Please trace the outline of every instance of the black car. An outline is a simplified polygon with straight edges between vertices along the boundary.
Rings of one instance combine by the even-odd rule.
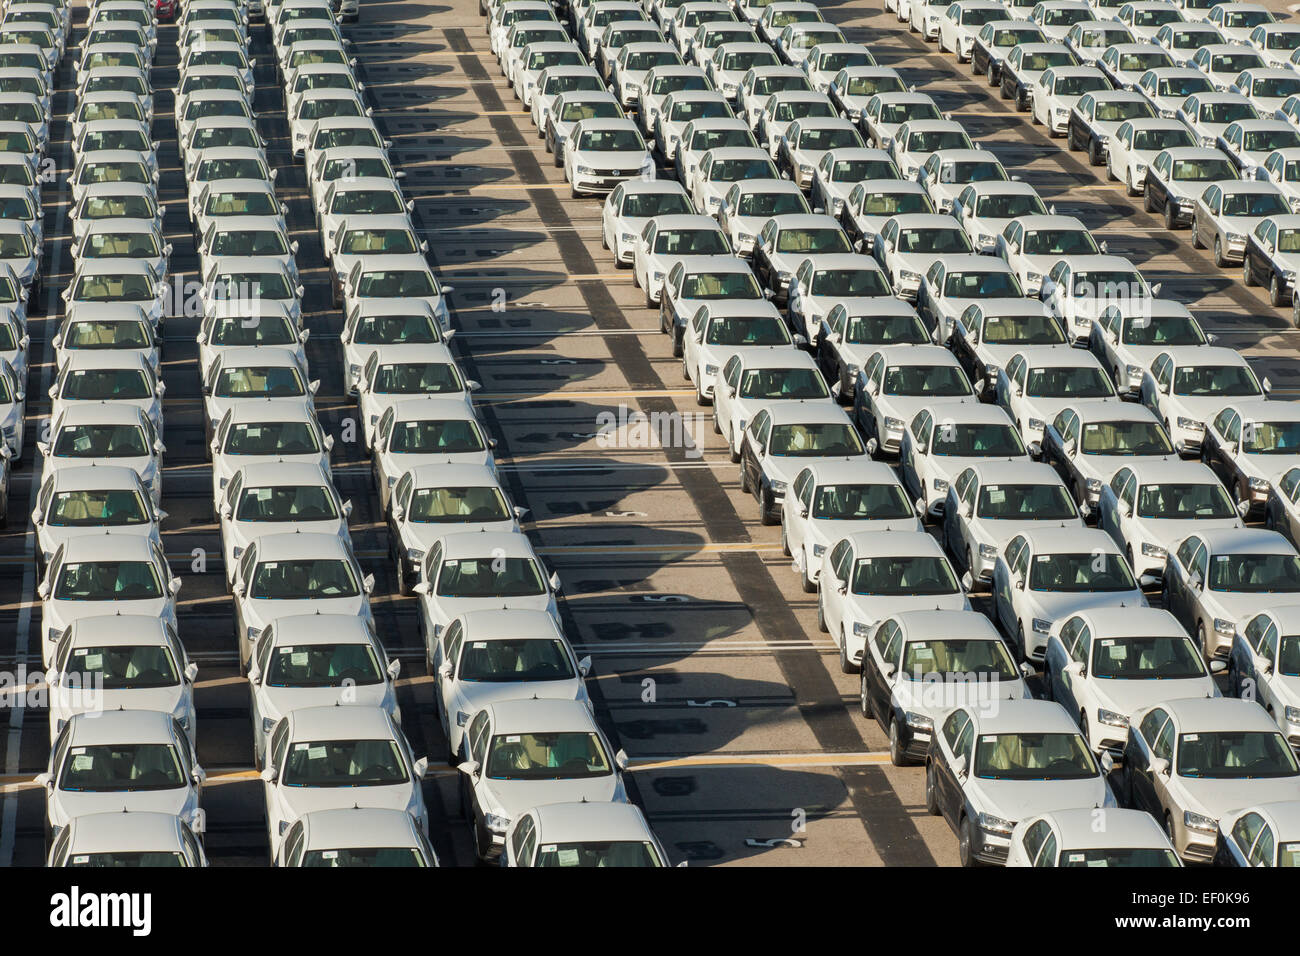
[[[1274,220],[1265,221],[1246,237],[1246,245],[1243,256],[1242,279],[1246,286],[1259,285],[1268,287],[1270,301],[1273,306],[1279,307],[1291,302],[1294,297],[1294,270],[1289,270],[1275,258],[1281,245],[1288,252],[1286,246],[1293,241],[1296,251],[1300,251],[1300,229],[1280,229]]]

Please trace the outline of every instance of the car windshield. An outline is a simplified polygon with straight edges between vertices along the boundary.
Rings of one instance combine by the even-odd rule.
[[[46,524],[55,527],[94,527],[138,525],[152,522],[152,515],[138,492],[130,489],[82,490],[59,492],[55,494],[45,517]]]
[[[440,295],[439,291],[431,273],[423,270],[404,270],[394,271],[379,270],[364,273],[360,276],[357,286],[359,297],[397,298],[410,297],[428,297]]]
[[[1132,867],[1149,868],[1177,867],[1181,865],[1175,852],[1169,849],[1134,847],[1067,849],[1059,853],[1059,861],[1056,865],[1060,867],[1095,867],[1128,868]]]
[[[16,185],[31,186],[35,184],[35,178],[32,173],[31,167],[24,161],[20,162],[8,162],[0,163],[0,183],[7,185]],[[4,136],[0,133],[0,149],[4,144]]]
[[[900,178],[898,169],[892,161],[883,159],[877,160],[835,160],[831,167],[829,179],[833,182],[849,182],[854,183],[868,180]]]
[[[1110,89],[1110,85],[1104,76],[1087,74],[1077,75],[1056,76],[1053,88],[1054,94],[1058,96],[1080,96],[1090,92],[1105,91]],[[1099,43],[1085,43],[1084,46],[1095,46]]]
[[[460,392],[466,388],[454,363],[420,362],[419,363],[385,364],[378,366],[371,392],[378,394],[436,394]]]
[[[159,255],[158,243],[153,233],[147,232],[133,233],[96,233],[89,235],[82,247],[80,254],[85,258],[113,258],[152,259]]]
[[[253,522],[299,522],[335,520],[340,516],[332,493],[327,486],[315,484],[311,485],[283,485],[244,488],[238,506],[234,513],[235,520]]]
[[[602,743],[593,732],[572,731],[548,733],[497,734],[493,736],[486,761],[486,774],[489,778],[506,780],[519,779],[577,779],[608,775],[613,771]]]
[[[343,868],[352,867],[367,868],[424,867],[429,865],[422,851],[415,847],[360,847],[358,848],[315,849],[304,852],[302,867],[331,868]]]
[[[660,867],[665,865],[654,847],[649,842],[627,841],[585,841],[578,843],[547,843],[540,848],[533,866],[538,867],[590,868],[605,867],[636,868]]]
[[[334,215],[396,215],[406,213],[400,194],[394,190],[386,189],[353,189],[337,191],[331,202],[330,213]]]
[[[1300,773],[1295,756],[1283,737],[1277,731],[1204,731],[1197,733],[1179,733],[1176,759],[1177,773],[1180,777],[1221,779],[1249,779],[1291,777]]]
[[[996,219],[1008,219],[1031,215],[1041,215],[1047,212],[1040,198],[1033,194],[994,194],[977,198],[974,212],[977,217]]]
[[[967,299],[1000,298],[1020,297],[1024,294],[1014,273],[1007,271],[951,272],[944,281],[943,294],[947,297]]]
[[[1017,430],[1010,424],[983,424],[941,423],[935,428],[930,451],[932,455],[958,457],[1021,457],[1028,454]]]
[[[1157,95],[1180,98],[1214,90],[1213,84],[1203,74],[1194,76],[1183,76],[1164,78],[1157,83]],[[1182,145],[1194,145],[1192,142]]]
[[[138,129],[113,129],[100,131],[89,131],[83,136],[80,148],[82,152],[90,152],[98,150],[127,150],[135,152],[149,152],[152,148],[144,133]]]
[[[933,213],[934,209],[929,197],[922,192],[877,192],[865,193],[862,198],[861,211],[864,216],[886,216]],[[914,233],[904,233],[910,238]]]
[[[282,316],[258,316],[252,321],[244,317],[228,317],[214,320],[209,344],[222,346],[295,345],[298,339],[289,320]]]
[[[64,381],[60,397],[66,400],[85,401],[137,400],[153,397],[153,390],[149,378],[143,369],[79,369],[71,372]]]
[[[743,299],[756,300],[762,298],[762,294],[752,273],[747,270],[743,272],[704,273],[688,274],[683,277],[680,297],[685,298],[703,300],[728,299]]]
[[[133,196],[105,197],[89,197],[83,204],[77,218],[87,220],[110,219],[122,218],[127,219],[153,219],[156,215],[156,205],[147,195]]]
[[[1242,120],[1259,118],[1253,104],[1228,101],[1203,104],[1199,116],[1201,122],[1226,124]],[[1228,160],[1210,159],[1206,160],[1185,160],[1174,163],[1174,180],[1208,180],[1212,177],[1205,175],[1179,175],[1179,169],[1198,169],[1208,166],[1213,168],[1213,179],[1234,179],[1238,177],[1232,173],[1234,168]]]
[[[966,133],[961,130],[932,130],[930,131],[914,131],[908,136],[906,150],[912,153],[928,153],[948,149],[969,149],[973,147]]]
[[[187,104],[183,120],[192,121],[203,118],[216,117],[248,117],[248,106],[240,99],[221,99],[205,98],[191,101]]]
[[[261,143],[256,132],[247,126],[240,125],[236,126],[205,127],[196,129],[190,139],[190,149],[197,151],[217,147],[237,147],[260,148]]]
[[[1008,177],[1001,163],[995,160],[976,160],[941,164],[939,178],[942,183],[967,183],[991,181],[1007,181]]]
[[[461,681],[508,683],[535,681],[557,681],[574,679],[575,674],[563,641],[556,639],[509,638],[502,640],[480,641],[467,641],[459,661],[458,676]]]
[[[1235,509],[1220,484],[1167,483],[1142,486],[1138,495],[1136,513],[1140,518],[1186,520],[1203,519],[1227,519],[1235,516]]]
[[[224,179],[267,179],[267,170],[260,160],[252,158],[245,159],[219,159],[200,162],[193,178],[197,181],[204,181]]]
[[[0,258],[26,258],[32,254],[31,246],[26,236],[21,233],[0,234]]]
[[[329,97],[301,101],[297,116],[297,120],[314,120],[329,117],[347,117],[363,115],[361,106],[355,98]]]
[[[813,277],[810,291],[812,295],[818,295],[838,297],[881,297],[890,295],[891,291],[887,279],[879,269],[855,269],[829,269],[817,271]]]
[[[153,600],[163,597],[163,587],[156,567],[149,561],[91,561],[66,563],[60,569],[53,595],[55,600],[76,601],[112,601]]]
[[[653,218],[663,216],[693,214],[694,210],[687,196],[677,191],[630,192],[625,195],[620,215],[631,218]]]
[[[1206,339],[1195,319],[1190,316],[1148,317],[1139,315],[1129,317],[1124,320],[1124,342],[1131,345],[1146,346],[1187,345],[1206,345]]]
[[[284,235],[279,230],[247,230],[236,229],[217,232],[213,235],[208,250],[208,254],[215,257],[245,255],[277,257],[287,255],[290,251]]]
[[[1258,55],[1253,53],[1233,53],[1215,54],[1210,59],[1210,73],[1229,73],[1234,75],[1249,69],[1263,67],[1264,63]]]
[[[982,338],[985,343],[996,345],[1035,345],[1062,344],[1066,341],[1064,333],[1057,321],[1049,315],[1041,312],[1021,315],[989,315],[984,318]]]
[[[298,397],[307,395],[299,370],[291,366],[242,366],[222,369],[212,390],[213,395],[220,398],[243,397]]]
[[[1210,590],[1253,593],[1291,593],[1300,592],[1300,558],[1293,554],[1233,554],[1216,555],[1210,569],[1209,586]]]
[[[205,214],[212,217],[231,216],[277,216],[282,213],[271,191],[259,191],[236,193],[214,193],[209,196],[204,209]],[[236,249],[232,255],[247,254]]]
[[[579,151],[604,152],[643,152],[646,146],[639,133],[633,129],[583,130],[576,147]]]
[[[894,484],[824,484],[817,488],[810,517],[820,519],[843,520],[902,520],[914,516],[913,508],[901,486]]]
[[[547,587],[533,558],[497,556],[488,558],[448,559],[443,562],[438,578],[436,594],[443,597],[466,598],[498,598],[546,594]]]
[[[750,69],[758,67],[779,65],[779,61],[774,51],[750,51],[746,52],[726,54],[723,69],[737,72],[742,74]]]
[[[1057,484],[989,484],[981,487],[975,512],[978,516],[984,518],[1010,520],[1072,520],[1078,516],[1073,500],[1064,486]]]
[[[818,370],[809,368],[761,368],[746,371],[740,382],[738,393],[741,398],[773,400],[816,399],[830,397],[825,382]]]
[[[981,779],[1006,780],[1079,780],[1099,777],[1099,771],[1082,737],[1076,733],[1008,733],[1008,734],[978,734],[973,767],[974,776]]]
[[[853,571],[852,592],[859,595],[902,597],[955,594],[960,592],[960,588],[946,559],[940,556],[921,556],[859,558]]]
[[[366,177],[393,178],[391,167],[383,157],[360,157],[343,159],[331,159],[325,162],[321,168],[320,181],[331,182],[345,176],[360,178]]]
[[[1243,365],[1227,365],[1223,366],[1183,366],[1176,369],[1173,381],[1173,393],[1182,396],[1248,396],[1261,394],[1261,389],[1252,371]]]
[[[1043,34],[1037,27],[1032,28],[1006,28],[995,31],[993,38],[993,47],[998,48],[1011,48],[1021,44],[1039,41],[1043,40]]]
[[[185,867],[190,865],[180,851],[120,851],[118,852],[75,853],[69,856],[65,865],[69,867],[104,868],[174,868]]]
[[[1029,73],[1040,72],[1059,66],[1074,66],[1077,62],[1073,54],[1067,51],[1042,52],[1023,55],[1020,64],[1020,71]],[[1070,25],[1090,18],[1090,11],[1065,9],[1063,10],[1048,10],[1044,19],[1045,25],[1062,26]]]
[[[655,239],[654,252],[658,254],[678,256],[697,255],[726,255],[731,253],[726,237],[717,227],[701,229],[668,229],[660,232]]]
[[[388,786],[406,783],[409,779],[405,762],[396,742],[390,739],[297,741],[290,746],[280,782],[283,786],[320,788],[339,787]]]
[[[621,109],[613,102],[600,100],[596,101],[582,101],[564,104],[559,111],[559,121],[564,122],[577,122],[588,119],[617,119],[624,118]]]
[[[737,159],[720,159],[712,163],[706,176],[709,182],[731,182],[752,179],[773,179],[778,177],[775,167],[769,160],[757,158],[741,158]]]
[[[1028,586],[1031,590],[1047,592],[1114,592],[1135,590],[1137,586],[1127,564],[1120,556],[1103,553],[1090,552],[1086,553],[1060,553],[1035,555],[1033,563],[1030,567]]]
[[[1084,425],[1081,452],[1086,455],[1131,456],[1154,455],[1172,455],[1174,450],[1162,426],[1154,421],[1090,422]]]
[[[463,454],[483,452],[486,446],[478,429],[473,422],[463,419],[444,420],[419,420],[398,422],[394,425],[387,450],[393,453],[442,454]]]
[[[1146,297],[1146,286],[1138,273],[1121,271],[1081,271],[1074,273],[1072,283],[1072,295],[1077,298],[1125,299]]]
[[[1097,104],[1094,119],[1099,122],[1119,122],[1139,118],[1148,118],[1155,115],[1150,106],[1145,100],[1106,103],[1102,102]],[[1138,69],[1144,68],[1139,65],[1131,68]]]
[[[369,126],[348,126],[317,131],[313,147],[320,151],[341,147],[365,147],[376,148],[381,147],[382,143],[375,129]]]
[[[1267,32],[1265,45],[1267,49],[1284,50],[1294,50],[1300,47],[1300,32],[1290,31],[1285,32],[1277,31]]]
[[[1089,232],[1079,229],[1044,229],[1025,233],[1022,249],[1025,255],[1042,255],[1065,256],[1098,254],[1099,248]]]
[[[67,792],[133,792],[177,789],[187,785],[187,778],[182,769],[176,749],[170,744],[73,745],[63,766],[58,785],[59,790]]]
[[[499,488],[492,486],[464,486],[456,487],[422,488],[416,490],[407,509],[407,520],[419,523],[443,523],[490,522],[511,520],[512,514]]]
[[[972,247],[966,233],[960,229],[938,228],[900,230],[898,240],[898,251],[907,254],[916,254],[937,255],[945,253],[969,253]]]
[[[351,563],[347,560],[335,558],[304,558],[275,561],[261,561],[255,569],[248,592],[250,597],[257,599],[282,600],[316,600],[358,597],[361,591]]]
[[[181,681],[171,653],[167,647],[157,644],[78,647],[74,648],[62,668],[62,673],[78,680],[67,683],[69,687],[89,688],[102,681],[102,690],[119,690],[174,687]]]
[[[785,214],[806,214],[810,211],[801,193],[790,192],[753,192],[742,194],[739,199],[736,214],[743,216],[770,217]]]
[[[911,121],[937,120],[942,118],[936,105],[928,101],[918,103],[881,104],[879,123],[883,125],[899,125]],[[960,134],[950,135],[953,148],[966,148],[967,142]],[[920,144],[926,142],[914,140],[918,145],[910,148],[924,150],[931,149]]]
[[[700,153],[713,149],[730,148],[753,148],[756,143],[749,129],[724,128],[724,129],[706,129],[694,131],[690,138],[690,150]],[[768,176],[763,170],[774,169],[770,163],[765,164],[761,161],[748,161],[737,167],[743,170],[748,169],[753,171],[753,175],[747,178],[775,178],[775,172]],[[718,161],[719,175],[725,174],[730,175],[733,165]],[[692,207],[686,212],[694,212]]]
[[[441,337],[431,317],[425,314],[365,316],[358,321],[352,343],[359,345],[411,344],[429,344],[441,341]]]
[[[855,315],[848,318],[846,339],[849,344],[860,345],[884,345],[902,343],[923,344],[930,341],[929,335],[919,317],[913,314],[907,315]]]
[[[889,74],[871,76],[855,76],[849,78],[844,91],[846,95],[855,96],[870,96],[882,93],[901,93],[907,89],[900,77]]]
[[[768,455],[786,457],[855,456],[864,454],[864,448],[856,432],[851,425],[836,423],[779,424],[773,427],[768,448]]]
[[[310,422],[280,422],[236,424],[231,427],[223,449],[225,454],[258,456],[318,454],[321,448],[316,431]]]
[[[271,656],[264,679],[264,686],[284,688],[309,688],[377,685],[385,679],[373,647],[365,643],[345,643],[341,644],[311,644],[287,646],[277,646]]]
[[[1093,643],[1092,677],[1103,679],[1136,680],[1183,680],[1204,677],[1207,673],[1198,650],[1188,637],[1139,636],[1131,637],[1103,638]]]
[[[905,646],[900,674],[907,680],[920,681],[931,675],[942,675],[946,678],[959,678],[968,681],[976,675],[1000,681],[1018,679],[1020,675],[1000,641],[985,639],[940,639],[908,642]]]
[[[1244,453],[1293,455],[1300,454],[1300,421],[1279,421],[1271,422],[1251,421],[1242,428],[1242,449]]]
[[[765,96],[776,92],[793,91],[809,91],[811,87],[806,77],[802,75],[780,75],[761,77],[755,80],[753,87],[752,94],[756,96]]]
[[[1268,98],[1282,98],[1290,96],[1300,91],[1300,78],[1287,78],[1259,77],[1251,87],[1253,96]]]
[[[91,424],[64,427],[59,433],[54,446],[55,457],[84,458],[142,457],[149,454],[149,446],[143,428],[132,424]]]
[[[955,364],[949,365],[915,365],[893,366],[885,371],[882,394],[901,396],[937,396],[950,397],[971,395],[971,388],[961,368]]]
[[[863,145],[861,139],[856,130],[849,128],[817,128],[805,129],[800,132],[796,148],[804,150],[821,151],[844,148],[859,147]]]
[[[790,344],[791,340],[787,328],[780,318],[768,316],[753,316],[723,317],[714,317],[709,324],[705,339],[706,344],[728,346],[764,346]]]
[[[63,347],[77,350],[118,349],[147,349],[153,346],[152,336],[144,323],[138,320],[106,321],[84,320],[71,323],[68,327],[63,340]]]
[[[1248,193],[1226,194],[1223,199],[1222,214],[1226,216],[1237,216],[1255,218],[1287,214],[1291,211],[1288,203],[1280,193],[1265,192],[1261,193]],[[1293,133],[1297,143],[1300,144],[1300,137]],[[1272,146],[1260,148],[1272,149]]]
[[[1103,398],[1113,396],[1114,390],[1107,375],[1099,368],[1086,366],[1076,367],[1059,367],[1035,368],[1029,371],[1026,394],[1032,397],[1047,398]]]
[[[731,118],[733,114],[729,106],[724,102],[708,100],[690,100],[674,103],[671,112],[669,119],[673,121],[687,121],[699,118]]]

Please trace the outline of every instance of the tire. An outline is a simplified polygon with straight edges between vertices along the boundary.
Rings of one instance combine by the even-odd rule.
[[[732,463],[739,463],[741,459],[739,452],[735,451],[735,445],[732,436],[728,436],[728,450],[729,458]]]
[[[1279,280],[1275,272],[1270,281],[1269,292],[1270,303],[1275,307],[1282,307],[1285,303],[1287,293],[1283,289]]]
[[[820,595],[817,604],[817,623],[819,631],[828,633],[829,629],[825,620],[823,604]]]
[[[812,580],[809,573],[809,563],[812,559],[808,556],[806,550],[804,552],[804,567],[800,574],[801,582],[801,588],[803,593],[812,594],[817,593],[819,589],[817,583]]]
[[[658,307],[658,302],[653,297],[648,283],[644,289],[645,301],[646,307],[652,309]]]
[[[760,489],[758,499],[761,525],[770,526],[777,524],[780,518],[773,516],[774,503],[771,499],[770,492]]]
[[[1000,86],[1000,82],[996,77],[994,66],[991,61],[986,69],[986,74],[990,87]]]
[[[1094,140],[1089,143],[1088,150],[1089,164],[1095,167],[1103,165],[1103,159],[1097,142]]]
[[[1253,274],[1250,265],[1250,261],[1248,256],[1244,256],[1242,264],[1241,279],[1243,286],[1250,287],[1255,285]]]
[[[1174,204],[1166,200],[1164,211],[1164,222],[1167,229],[1171,231],[1176,231],[1178,227]]]
[[[1149,213],[1155,213],[1154,201],[1149,191],[1144,189],[1143,194],[1144,199],[1143,206],[1145,211]]]
[[[751,493],[751,490],[747,473],[742,463],[740,471],[740,492],[747,495]]]
[[[926,761],[925,781],[924,790],[926,811],[933,816],[939,816],[941,812],[937,794],[937,786],[934,777],[933,762]]]
[[[1197,632],[1196,634],[1197,642],[1207,660],[1211,657],[1208,650],[1207,639],[1203,622],[1197,625]]]
[[[706,397],[703,392],[701,383],[696,383],[696,397],[697,405],[704,407],[712,406],[712,400]]]
[[[965,868],[971,868],[977,866],[978,862],[974,857],[971,849],[972,835],[972,825],[969,817],[964,816],[960,822],[958,835],[959,839],[959,853],[960,865]]]
[[[865,672],[861,676],[859,683],[859,711],[864,718],[869,719],[873,718],[873,708],[867,686]]]
[[[889,751],[891,763],[897,767],[907,766],[911,763],[901,742],[901,738],[896,715],[889,722]]]
[[[1027,646],[1022,625],[1017,624],[1016,647],[1016,651],[1021,661],[1028,661]]]
[[[971,574],[972,580],[972,590],[975,584],[973,555],[969,545],[965,550],[965,555],[967,571]]]
[[[396,574],[395,574],[398,591],[400,595],[405,596],[411,594],[412,582],[408,578],[405,568],[405,562],[400,556],[395,555]]]
[[[782,523],[780,539],[783,556],[791,557],[792,553],[789,544],[784,523]]]
[[[1200,249],[1204,248],[1200,235],[1199,221],[1198,217],[1194,215],[1192,220],[1190,238],[1193,248]],[[1219,264],[1216,251],[1215,265]]]
[[[839,665],[841,673],[848,674],[855,674],[860,672],[860,668],[855,665],[848,657],[847,651],[846,636],[841,628],[839,644]]]
[[[1220,238],[1216,237],[1214,241],[1213,252],[1213,256],[1215,265],[1220,268],[1226,268],[1229,264],[1223,252]]]
[[[1126,195],[1132,197],[1138,195],[1138,192],[1132,182],[1131,172],[1126,169],[1124,178]]]

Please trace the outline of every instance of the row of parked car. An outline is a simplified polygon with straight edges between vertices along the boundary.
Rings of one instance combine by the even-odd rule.
[[[764,523],[782,523],[782,540],[839,649],[841,669],[860,674],[862,715],[881,721],[895,763],[925,762],[928,809],[945,815],[959,839],[963,863],[1176,865],[1179,859],[1290,863],[1282,846],[1300,794],[1300,710],[1282,699],[1297,671],[1277,658],[1286,594],[1300,595],[1300,557],[1284,535],[1242,524],[1257,514],[1289,533],[1300,414],[1276,401],[1238,352],[1216,346],[1183,305],[1162,298],[1127,258],[1109,254],[1078,218],[1057,214],[931,100],[839,32],[811,2],[570,3],[563,26],[546,3],[506,0],[485,4],[494,52],[575,193],[603,192],[602,237],[617,264],[631,267],[701,404],[709,407]],[[965,60],[983,42],[985,74],[1049,44],[1061,67],[1115,56],[1109,43],[1053,44],[1039,26],[1060,4],[1037,4],[1035,20],[1003,4],[964,0],[912,9],[957,27],[946,42]],[[1154,7],[1163,27],[1184,13],[1168,2],[1093,8],[1074,2],[1070,30],[1111,40]],[[1228,30],[1248,23],[1269,50],[1289,39],[1255,8],[1233,3],[1200,12]],[[992,617],[972,611],[968,592],[985,580],[992,586]],[[1212,674],[1229,669],[1232,692],[1255,700],[1222,700]],[[1045,700],[1032,700],[1026,678],[1041,666]],[[1083,833],[1095,807],[1116,825]],[[1163,609],[1148,608],[1144,589],[1163,587]],[[1012,93],[1039,105],[1039,86]]]

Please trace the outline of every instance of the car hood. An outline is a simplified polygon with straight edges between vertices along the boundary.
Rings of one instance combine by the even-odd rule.
[[[982,532],[982,536],[992,538],[1000,546],[1020,534],[1031,534],[1046,528],[1063,526],[1072,527],[1084,527],[1081,518],[1076,517],[1071,519],[1056,519],[1034,520],[977,518],[976,531]]]
[[[1108,788],[1104,780],[1099,776],[1080,780],[1001,780],[979,779],[978,784],[991,813],[1013,822],[1019,822],[1029,817],[1056,810],[1101,807],[1106,802]]]
[[[524,697],[545,700],[576,700],[581,698],[582,682],[576,677],[568,680],[515,682],[459,682],[457,686],[460,694],[467,706],[467,711],[472,714],[489,705],[499,702],[520,699]]]
[[[1226,405],[1233,401],[1234,397],[1222,396],[1164,396],[1168,399],[1172,397],[1178,406],[1177,413],[1172,410],[1170,416],[1171,424],[1177,424],[1173,420],[1177,416],[1189,417],[1201,422],[1208,422]]]
[[[1033,416],[1040,419],[1046,423],[1052,422],[1060,411],[1068,407],[1076,407],[1086,405],[1092,405],[1106,401],[1113,401],[1113,398],[1089,398],[1067,397],[1063,398],[1027,397],[1026,403]]]
[[[861,519],[812,519],[807,523],[812,537],[817,543],[828,545],[845,537],[865,532],[916,532],[924,530],[918,518],[908,516],[907,518],[875,520]]]
[[[536,806],[554,803],[589,802],[610,802],[619,795],[617,772],[598,777],[585,779],[545,780],[491,780],[491,788],[501,808],[512,819],[522,812]]]
[[[1212,677],[1206,676],[1199,678],[1168,680],[1125,680],[1109,679],[1093,680],[1093,685],[1099,696],[1109,701],[1112,709],[1126,715],[1131,715],[1147,707],[1170,700],[1219,696]],[[1091,715],[1089,720],[1095,720],[1095,715]]]
[[[1242,779],[1189,778],[1180,776],[1176,779],[1202,810],[1217,819],[1230,811],[1244,807],[1280,801],[1294,800],[1300,785],[1295,777]]]
[[[264,599],[254,598],[245,600],[245,621],[251,625],[265,624],[287,615],[304,614],[339,614],[353,616],[364,616],[367,608],[367,596],[363,590],[359,596],[351,597],[298,599]]]
[[[548,590],[541,594],[509,597],[459,598],[440,596],[436,597],[437,618],[444,622],[449,622],[462,615],[476,610],[501,608],[538,610],[545,611],[550,610],[552,597]],[[427,602],[432,612],[434,606],[432,601]]]
[[[643,152],[625,151],[574,151],[574,163],[592,166],[603,169],[623,169],[637,171],[645,164],[647,154]]]
[[[1107,483],[1119,468],[1157,461],[1171,462],[1179,460],[1176,454],[1160,456],[1134,456],[1078,454],[1072,460],[1081,473],[1087,477],[1095,477]]]
[[[970,610],[969,601],[964,593],[916,596],[882,596],[862,595],[851,592],[846,596],[849,600],[846,616],[851,615],[861,618],[866,618],[865,623],[875,624],[883,619],[908,611],[917,610]]]
[[[50,689],[51,720],[67,719],[76,714],[90,712],[104,712],[125,709],[175,713],[182,700],[185,686],[183,682],[171,687],[95,691],[92,687],[75,690],[70,689],[65,693],[58,688]]]
[[[349,809],[353,807],[406,810],[413,797],[413,784],[409,781],[399,784],[376,786],[303,787],[283,787],[280,791],[296,816],[311,812],[330,809]]]
[[[1220,528],[1234,528],[1242,526],[1236,516],[1222,519],[1137,519],[1136,529],[1139,537],[1146,539],[1170,550],[1190,535]]]
[[[975,680],[960,681],[898,680],[894,686],[894,694],[900,706],[906,710],[922,713],[936,720],[956,707],[973,705],[977,709],[994,701],[1027,699],[1031,696],[1022,678],[1017,678],[1005,681]]]
[[[1232,592],[1207,589],[1201,592],[1202,602],[1218,612],[1215,616],[1223,616],[1232,621],[1235,625],[1257,612],[1263,607],[1295,606],[1300,603],[1300,592]]]
[[[383,707],[386,703],[388,686],[386,680],[373,684],[342,687],[288,688],[263,686],[261,690],[278,713],[285,714],[301,708],[337,705]]]
[[[1293,455],[1259,454],[1247,453],[1240,457],[1239,462],[1247,472],[1253,471],[1256,476],[1261,476],[1270,480],[1275,480],[1288,470],[1294,467],[1300,466],[1300,454]]]
[[[1132,607],[1146,607],[1148,602],[1139,590],[1111,592],[1054,592],[1032,591],[1027,588],[1024,592],[1036,606],[1035,615],[1047,620],[1055,621],[1073,613],[1093,608],[1117,607],[1121,605]]]
[[[188,785],[172,789],[152,791],[83,792],[56,790],[59,807],[68,818],[99,812],[109,812],[126,809],[136,812],[159,812],[175,816],[185,812],[191,801],[193,790]]]

